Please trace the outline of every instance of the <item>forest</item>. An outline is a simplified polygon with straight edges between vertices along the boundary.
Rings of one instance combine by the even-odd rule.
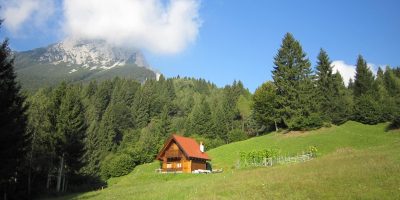
[[[230,85],[220,88],[210,82],[203,79],[180,77],[166,78],[161,76],[159,80],[148,80],[142,83],[132,80],[120,78],[102,81],[92,81],[86,84],[73,84],[65,82],[53,87],[45,87],[33,92],[23,91],[15,80],[16,76],[13,70],[13,60],[7,40],[2,43],[0,51],[0,102],[1,158],[0,190],[6,199],[19,199],[46,194],[53,194],[82,191],[100,188],[105,185],[107,179],[127,174],[140,164],[152,162],[165,140],[172,132],[204,141],[207,150],[229,143],[277,131],[310,130],[342,124],[349,120],[370,124],[389,122],[388,129],[400,127],[400,68],[388,66],[384,69],[378,68],[376,76],[367,65],[367,61],[360,54],[356,61],[356,75],[346,87],[339,72],[333,72],[331,62],[327,52],[321,49],[313,68],[299,41],[294,38],[292,34],[286,33],[273,61],[272,79],[265,82],[252,94],[245,87],[241,81],[235,81]]]

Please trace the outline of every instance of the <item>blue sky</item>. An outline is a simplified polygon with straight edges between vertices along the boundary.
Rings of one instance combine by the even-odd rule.
[[[400,66],[399,50],[400,44],[400,1],[394,0],[369,1],[365,0],[343,1],[319,1],[315,0],[301,1],[293,1],[279,0],[275,1],[213,0],[199,2],[190,0],[199,3],[196,12],[198,25],[196,34],[182,34],[186,29],[176,33],[177,37],[184,37],[183,47],[165,54],[143,45],[145,54],[150,64],[168,77],[177,75],[204,78],[221,86],[231,83],[235,80],[241,80],[252,92],[264,82],[271,79],[271,72],[273,65],[273,59],[280,45],[282,38],[286,32],[290,32],[299,40],[312,63],[314,68],[319,49],[324,48],[328,53],[332,61],[345,65],[340,68],[342,75],[352,72],[344,69],[353,68],[358,55],[361,53],[375,71],[377,66],[385,65]],[[6,36],[10,38],[11,47],[16,50],[25,50],[47,45],[63,39],[65,32],[61,32],[63,24],[59,22],[64,19],[61,1],[55,1],[51,17],[38,25],[23,23],[18,31],[13,31],[3,26],[0,35],[1,39]],[[162,1],[164,5],[170,1]],[[23,3],[27,0],[17,0]],[[160,43],[165,41],[156,41]]]

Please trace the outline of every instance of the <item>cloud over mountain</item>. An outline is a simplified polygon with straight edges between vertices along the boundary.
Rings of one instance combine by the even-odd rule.
[[[200,25],[198,14],[199,5],[197,1],[193,0],[172,0],[165,4],[159,0],[115,0],[111,1],[107,0],[69,0],[64,2],[64,17],[65,15],[64,29],[67,35],[88,39],[103,39],[113,44],[120,45],[134,45],[138,48],[143,48],[158,53],[177,53],[183,50],[185,47],[196,39]]]
[[[20,32],[22,28],[30,28],[32,27],[39,28],[45,25],[46,22],[49,18],[54,12],[54,2],[51,0],[6,0],[3,2],[2,0],[1,16],[1,18],[5,19],[4,24],[7,29],[12,32],[16,34]]]
[[[10,32],[25,31],[27,26],[34,26],[38,28],[37,24],[42,24],[48,20],[58,20],[52,24],[59,24],[60,30],[67,37],[78,39],[99,39],[118,46],[126,46],[149,50],[155,53],[168,54],[172,54],[179,53],[196,40],[201,25],[201,21],[199,17],[199,0],[112,0],[64,0],[60,1],[52,0],[6,0],[1,16],[5,18],[5,26]]]

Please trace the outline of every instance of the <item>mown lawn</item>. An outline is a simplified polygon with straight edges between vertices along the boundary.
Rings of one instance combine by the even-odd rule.
[[[400,131],[385,132],[386,123],[372,126],[364,125],[354,122],[349,122],[341,126],[322,129],[305,133],[298,133],[286,134],[276,133],[226,145],[209,151],[209,155],[213,158],[213,168],[223,168],[225,173],[208,175],[200,174],[157,174],[153,171],[160,166],[157,162],[138,166],[130,175],[111,180],[108,188],[104,190],[66,196],[57,199],[400,199]],[[240,151],[247,151],[272,147],[281,149],[282,153],[293,154],[299,153],[310,145],[316,145],[319,150],[319,157],[308,162],[270,167],[264,167],[241,169],[234,169]]]

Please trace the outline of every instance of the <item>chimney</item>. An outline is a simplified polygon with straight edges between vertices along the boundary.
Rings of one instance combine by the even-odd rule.
[[[204,146],[202,140],[200,143],[200,150],[203,154],[204,150]]]

